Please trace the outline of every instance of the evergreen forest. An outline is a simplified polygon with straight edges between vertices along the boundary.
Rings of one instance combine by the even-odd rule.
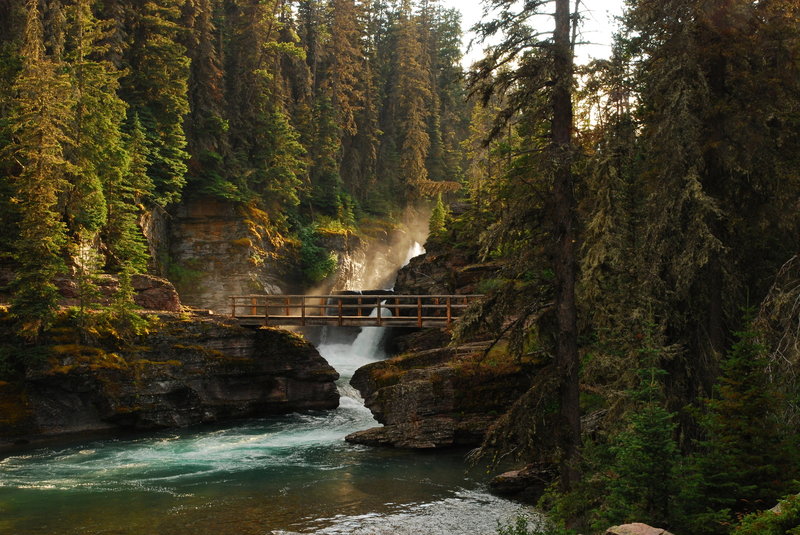
[[[130,277],[158,269],[141,223],[153,211],[170,212],[191,198],[211,197],[259,212],[276,250],[300,249],[309,287],[336,268],[317,240],[320,227],[353,232],[379,221],[396,221],[408,206],[431,209],[429,246],[454,251],[495,270],[478,287],[485,299],[469,310],[453,334],[455,341],[492,333],[503,339],[509,355],[532,372],[531,388],[493,426],[471,460],[546,465],[552,483],[539,502],[554,524],[531,532],[524,523],[508,533],[602,533],[610,525],[644,521],[680,535],[800,534],[800,133],[800,4],[795,0],[627,0],[609,58],[581,64],[574,58],[583,41],[582,16],[600,0],[483,0],[484,18],[473,28],[484,55],[469,68],[462,67],[461,13],[429,0],[0,0],[0,264],[13,272],[4,313],[17,338],[0,350],[0,381],[24,373],[27,358],[66,312],[96,330],[89,309],[136,330],[138,321]],[[81,309],[64,312],[55,280],[72,277],[80,291]],[[94,281],[103,274],[119,278],[112,302],[100,303]],[[781,514],[769,512],[782,499]]]

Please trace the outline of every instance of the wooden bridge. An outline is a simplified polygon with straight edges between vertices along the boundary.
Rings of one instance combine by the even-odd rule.
[[[482,295],[396,295],[388,294],[285,295],[253,295],[231,296],[231,314],[242,326],[315,326],[319,325],[352,326],[433,327],[447,327],[458,319],[471,302],[483,297]]]

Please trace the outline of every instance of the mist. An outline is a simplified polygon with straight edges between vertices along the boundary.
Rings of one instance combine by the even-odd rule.
[[[422,204],[412,207],[407,207],[397,228],[389,232],[385,239],[377,238],[363,239],[361,248],[354,248],[347,257],[339,258],[339,266],[335,274],[307,292],[306,295],[320,295],[338,291],[351,290],[387,290],[393,287],[397,271],[406,263],[409,252],[416,243],[424,246],[428,236],[431,207],[426,204]]]

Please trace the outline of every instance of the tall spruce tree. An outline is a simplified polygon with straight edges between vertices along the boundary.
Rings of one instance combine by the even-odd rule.
[[[625,23],[635,36],[633,54],[641,58],[634,80],[640,105],[643,190],[648,199],[639,228],[643,239],[635,260],[648,268],[647,292],[661,310],[655,314],[664,319],[671,342],[679,344],[686,351],[671,363],[672,390],[684,402],[710,391],[718,361],[739,321],[738,308],[746,298],[760,300],[765,295],[771,274],[797,250],[797,218],[773,216],[791,213],[786,204],[798,189],[794,147],[797,142],[797,62],[790,59],[797,56],[798,7],[787,3],[757,3],[735,0],[719,2],[677,0],[665,2],[638,2],[632,5]]]
[[[489,5],[497,11],[497,18],[478,25],[479,35],[486,39],[500,34],[501,39],[476,66],[472,81],[473,90],[487,104],[496,93],[506,94],[506,106],[499,115],[493,134],[500,132],[509,119],[521,114],[528,123],[525,127],[531,146],[525,148],[526,155],[511,171],[519,183],[518,210],[499,222],[488,238],[493,244],[495,237],[509,245],[520,240],[533,240],[533,230],[541,226],[547,230],[548,242],[545,246],[552,271],[555,321],[553,366],[557,384],[558,417],[553,432],[558,443],[561,490],[572,489],[580,480],[579,466],[581,438],[579,392],[579,367],[577,315],[575,292],[577,251],[576,201],[574,195],[573,163],[576,150],[573,134],[572,88],[575,81],[573,61],[573,35],[577,18],[571,13],[569,0],[555,0],[554,32],[538,32],[529,23],[551,2],[537,1],[518,6],[512,0],[493,0]],[[544,155],[532,163],[528,155],[536,153]],[[529,310],[535,302],[535,296],[528,296],[531,301],[526,306]],[[502,69],[506,65],[515,62],[516,69]],[[522,269],[533,270],[542,266],[527,265]]]
[[[767,373],[766,350],[757,341],[758,333],[749,325],[753,314],[747,313],[745,322],[749,328],[737,333],[737,340],[720,366],[721,372],[712,397],[705,401],[701,424],[705,437],[688,465],[693,476],[684,488],[683,497],[687,514],[682,530],[700,535],[726,534],[737,519],[745,514],[773,507],[779,498],[793,490],[793,481],[798,475],[798,431],[781,419],[779,409],[783,400],[775,383]]]
[[[139,116],[151,147],[149,174],[155,185],[155,194],[152,201],[162,206],[179,201],[186,179],[188,155],[186,151],[186,138],[184,130],[184,121],[189,109],[187,87],[190,60],[186,55],[185,47],[180,43],[180,35],[184,31],[179,24],[183,2],[179,0],[168,0],[157,3],[143,0],[138,0],[127,5],[128,48],[125,53],[127,73],[121,80],[122,87],[121,96]]]
[[[224,72],[219,47],[220,41],[219,32],[214,21],[219,2],[210,0],[190,0],[185,3],[183,10],[183,25],[186,29],[183,35],[183,42],[191,62],[188,81],[188,93],[189,113],[186,118],[185,129],[187,140],[187,149],[190,156],[188,181],[193,182],[188,189],[190,193],[196,190],[221,196],[237,198],[237,192],[226,175],[225,160],[229,152],[227,134],[229,125],[225,117]]]
[[[14,106],[14,92],[13,85],[21,67],[21,59],[19,55],[19,43],[24,25],[24,2],[18,1],[0,3],[0,262],[8,262],[16,237],[14,232],[18,214],[15,205],[10,201],[13,197],[13,188],[10,177],[16,174],[16,164],[7,149],[12,139],[10,128],[12,111]]]
[[[228,115],[230,122],[231,172],[238,177],[237,186],[250,195],[254,194],[279,228],[286,230],[289,217],[299,203],[299,194],[306,168],[305,149],[300,142],[300,135],[292,123],[288,114],[280,68],[282,58],[286,56],[301,57],[302,51],[295,41],[281,40],[281,29],[284,24],[279,18],[285,6],[280,2],[258,2],[251,0],[237,0],[226,3],[227,32],[229,39],[226,60],[226,88],[228,97]]]
[[[59,198],[67,186],[65,176],[68,166],[63,154],[63,145],[69,141],[68,132],[72,109],[72,99],[68,78],[63,72],[63,66],[45,53],[44,34],[37,0],[27,0],[26,5],[26,23],[21,53],[23,66],[14,84],[15,98],[10,127],[13,138],[9,147],[10,153],[19,166],[19,173],[13,179],[14,200],[19,206],[20,219],[14,253],[17,270],[13,285],[12,313],[17,325],[17,330],[25,339],[36,340],[53,322],[58,304],[58,292],[53,279],[65,270],[63,258],[66,241],[66,229],[58,210]]]
[[[421,38],[419,21],[413,10],[413,6],[410,0],[403,0],[399,12],[396,60],[396,94],[398,129],[400,154],[399,161],[400,180],[405,189],[408,198],[412,199],[419,195],[422,184],[429,179],[426,162],[431,142],[428,127],[432,95],[429,57]]]

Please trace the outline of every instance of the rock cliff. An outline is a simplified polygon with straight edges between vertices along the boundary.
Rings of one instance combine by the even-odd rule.
[[[256,293],[287,293],[292,281],[288,259],[276,254],[276,237],[270,234],[267,214],[254,209],[210,197],[187,199],[177,207],[170,219],[168,253],[161,260],[163,270],[177,288],[183,303],[191,306],[213,310],[219,314],[228,314],[230,310],[229,296]]]
[[[384,426],[354,433],[347,437],[348,442],[409,448],[436,448],[479,444],[488,428],[528,387],[529,379],[519,363],[506,360],[499,361],[493,356],[484,357],[482,352],[468,348],[446,348],[415,352],[365,366],[358,370],[351,381],[365,399],[365,404]]]
[[[0,447],[37,438],[91,431],[141,430],[180,426],[312,409],[330,409],[338,406],[338,395],[334,382],[339,376],[310,344],[297,335],[275,329],[248,330],[210,318],[189,318],[177,315],[162,315],[152,334],[141,336],[128,343],[80,345],[68,329],[57,329],[51,344],[41,349],[45,356],[27,369],[24,378],[12,383],[0,381]]]
[[[491,277],[496,273],[498,266],[490,262],[478,262],[473,252],[452,247],[442,242],[426,243],[426,253],[411,260],[408,265],[398,272],[395,284],[396,292],[402,294],[472,294],[479,293],[478,284],[481,280]]]
[[[214,310],[217,314],[228,314],[230,310],[229,296],[251,294],[306,293],[309,282],[302,280],[298,244],[276,234],[271,228],[268,214],[254,208],[210,197],[199,197],[184,200],[169,217],[168,245],[152,246],[151,250],[161,248],[159,262],[161,270],[176,285],[183,303],[194,307]],[[386,225],[373,228],[364,227],[359,234],[347,231],[320,231],[318,246],[336,255],[338,268],[325,280],[320,282],[312,292],[317,293],[345,290],[381,289],[391,285],[395,270],[404,263],[406,253],[414,241],[424,241],[424,233],[410,224]],[[148,225],[148,240],[160,240],[159,225]],[[158,222],[165,217],[154,217],[147,221]]]

